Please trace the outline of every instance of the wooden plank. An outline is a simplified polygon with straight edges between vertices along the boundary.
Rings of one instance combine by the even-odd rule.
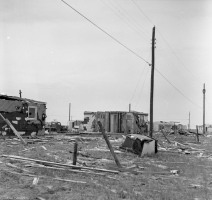
[[[9,120],[4,118],[4,117],[0,112],[0,115],[2,118],[9,126],[13,131],[15,135],[19,138],[24,145],[28,145],[27,144],[24,139],[23,139],[19,133],[10,122]]]
[[[106,176],[106,174],[102,173],[97,173],[90,171],[84,171],[71,169],[67,169],[59,167],[53,167],[42,165],[38,164],[40,165],[36,165],[37,164],[33,165],[27,165],[27,167],[44,168],[50,169],[54,169],[59,170],[72,172],[77,173],[86,174],[97,175],[102,176]]]
[[[38,163],[40,163],[52,166],[57,166],[70,167],[76,169],[85,169],[99,171],[106,172],[115,173],[119,173],[119,171],[114,170],[110,170],[98,168],[94,168],[82,166],[73,165],[69,164],[65,164],[53,162],[41,160],[34,159],[17,156],[11,155],[0,155],[2,157],[6,157],[12,159],[22,160],[26,161],[30,161]]]
[[[80,184],[85,184],[88,182],[81,181],[71,180],[69,179],[55,178],[48,176],[42,176],[30,174],[24,173],[20,173],[12,171],[10,171],[3,169],[5,171],[9,173],[10,173],[22,176],[36,177],[41,178],[47,179],[49,178],[54,180],[68,182]]]
[[[162,133],[165,138],[168,142],[169,143],[171,144],[171,141],[168,139],[163,130],[161,130]]]

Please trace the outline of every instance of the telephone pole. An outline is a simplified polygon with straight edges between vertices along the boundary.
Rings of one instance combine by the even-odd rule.
[[[153,27],[152,36],[152,56],[151,71],[151,87],[150,91],[151,89],[150,94],[150,129],[149,136],[152,137],[153,135],[153,102],[154,86],[154,71],[155,65],[154,67],[155,63],[155,26]]]
[[[203,89],[203,134],[207,133],[206,132],[205,129],[205,95],[206,91],[205,87],[205,83],[204,82]]]
[[[71,103],[69,103],[69,123],[71,119]]]

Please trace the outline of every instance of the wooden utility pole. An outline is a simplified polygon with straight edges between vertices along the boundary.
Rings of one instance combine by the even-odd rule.
[[[20,89],[19,92],[20,98],[22,98],[22,91]]]
[[[70,122],[71,110],[71,103],[69,103],[69,122]]]
[[[151,84],[150,99],[150,129],[149,136],[152,137],[153,135],[153,102],[154,86],[154,71],[155,65],[154,67],[155,61],[155,26],[153,27],[152,36],[152,61],[151,68],[152,66],[151,71]]]
[[[206,91],[205,87],[205,83],[204,82],[203,89],[203,134],[207,133],[206,132],[205,129],[205,95]]]

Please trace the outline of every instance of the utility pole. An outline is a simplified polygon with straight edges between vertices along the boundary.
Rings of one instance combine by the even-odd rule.
[[[69,123],[71,119],[71,103],[69,103]]]
[[[205,87],[205,83],[204,82],[203,89],[203,134],[207,133],[206,132],[205,129],[205,95],[206,91]]]
[[[20,89],[19,92],[20,98],[22,98],[22,91]]]
[[[129,104],[129,112],[131,112],[131,104]]]
[[[154,69],[155,65],[154,67],[155,61],[155,26],[153,27],[152,36],[152,61],[151,68],[152,66],[151,71],[151,87],[150,91],[151,89],[150,94],[150,129],[149,136],[152,137],[153,135],[153,102],[154,86]]]

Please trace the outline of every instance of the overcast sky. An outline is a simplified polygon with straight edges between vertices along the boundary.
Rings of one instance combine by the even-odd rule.
[[[151,49],[152,27],[156,26],[155,77],[154,110],[154,120],[175,121],[188,125],[189,111],[191,115],[191,127],[202,124],[203,112],[203,83],[206,83],[206,123],[212,123],[212,54],[212,0],[89,0],[66,0],[66,2],[124,45],[135,53],[134,54],[116,42],[61,1],[57,0],[0,0],[0,63],[1,67],[0,80],[0,93],[18,97],[21,88],[23,97],[47,102],[47,121],[57,120],[67,124],[69,103],[71,103],[71,111],[72,119],[82,120],[84,111],[127,111],[130,102],[133,110],[149,113],[150,89],[150,76],[151,68],[147,63],[151,63]]]

